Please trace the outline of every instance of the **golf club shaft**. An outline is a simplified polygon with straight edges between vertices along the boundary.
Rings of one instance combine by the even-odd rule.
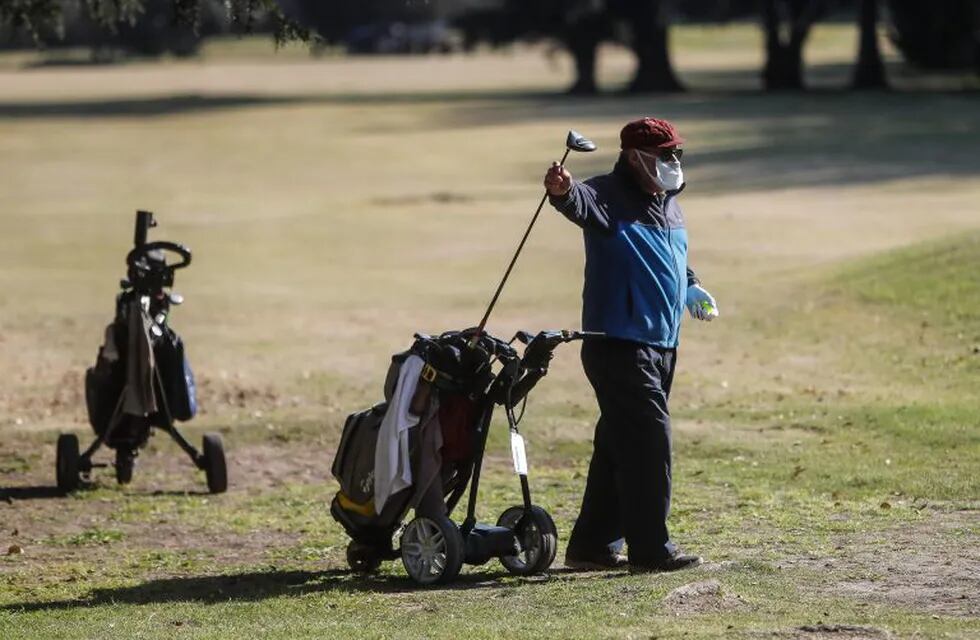
[[[479,339],[493,310],[514,266],[547,199],[548,195],[547,190],[541,200],[502,278],[484,314],[470,343],[471,347],[475,345]],[[567,148],[559,164],[562,167],[571,149]]]

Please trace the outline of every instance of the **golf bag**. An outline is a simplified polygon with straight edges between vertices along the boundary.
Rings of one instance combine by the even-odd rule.
[[[409,351],[395,355],[389,368],[384,387],[385,401],[365,410],[352,414],[347,418],[331,471],[341,486],[331,505],[331,513],[353,539],[369,544],[390,548],[391,537],[408,508],[418,506],[434,482],[440,500],[447,490],[446,482],[457,478],[453,463],[464,461],[468,456],[460,454],[460,431],[467,431],[472,425],[460,424],[458,418],[466,418],[470,413],[452,415],[452,407],[473,406],[474,402],[462,395],[434,384],[435,370],[429,367],[418,382],[410,404],[412,413],[419,416],[419,424],[409,431],[408,437],[412,475],[415,479],[424,474],[430,481],[422,487],[414,485],[389,495],[380,511],[376,513],[375,494],[375,457],[381,425],[395,391],[402,365],[410,355],[425,355],[426,339],[420,337]],[[424,445],[433,430],[438,430],[434,440],[441,443],[440,451]],[[433,477],[432,466],[439,466],[439,473]]]
[[[543,509],[531,504],[525,463],[514,466],[521,478],[524,505],[508,509],[494,527],[477,523],[474,511],[487,434],[495,404],[505,407],[513,441],[519,441],[523,461],[523,440],[516,429],[519,421],[513,410],[545,374],[553,349],[560,343],[584,337],[578,332],[543,332],[533,337],[523,332],[514,337],[528,345],[522,359],[508,342],[470,330],[445,333],[436,337],[418,335],[410,350],[393,356],[385,381],[385,401],[347,417],[331,471],[341,487],[331,502],[331,513],[352,539],[347,551],[348,564],[356,571],[373,571],[383,561],[401,557],[411,577],[422,584],[453,580],[463,563],[482,564],[497,556],[508,570],[521,576],[542,572],[553,562],[557,536],[553,521]],[[407,429],[404,442],[409,475],[399,465],[395,474],[377,467],[378,460],[390,463],[392,440],[383,440],[386,422],[403,408],[418,422]],[[406,486],[390,483],[394,487],[378,509],[379,478],[411,476]],[[459,527],[448,519],[469,486],[467,517]],[[428,540],[439,540],[442,546],[431,559]],[[402,522],[411,508],[416,518],[403,527]]]
[[[118,296],[116,319],[106,327],[104,343],[99,349],[95,365],[86,371],[85,382],[85,395],[89,421],[96,434],[101,435],[106,431],[126,387],[129,340],[129,327],[128,314],[138,312],[138,306],[132,305],[133,298],[130,292]],[[192,370],[184,352],[183,341],[175,331],[164,323],[154,324],[155,331],[150,331],[154,365],[159,373],[163,401],[169,410],[171,418],[180,421],[188,421],[197,414],[196,387]],[[149,415],[150,422],[161,425],[166,418],[157,411]],[[127,429],[117,429],[115,441],[132,438],[123,436]],[[159,302],[155,306],[160,311]]]

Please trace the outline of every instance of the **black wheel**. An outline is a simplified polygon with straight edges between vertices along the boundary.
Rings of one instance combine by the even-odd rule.
[[[79,444],[77,436],[73,434],[61,434],[58,439],[56,450],[56,477],[58,489],[64,493],[68,493],[78,488],[80,484],[79,467]]]
[[[516,506],[507,509],[498,520],[497,525],[515,530],[516,546],[514,555],[500,557],[501,562],[508,572],[517,575],[531,575],[545,572],[554,561],[557,553],[557,530],[553,520],[545,510],[537,506],[533,506],[527,515],[523,506]]]
[[[463,537],[455,523],[445,516],[430,517],[416,517],[405,528],[400,540],[400,545],[403,564],[410,577],[416,582],[422,585],[445,584],[456,578],[461,570],[465,553]]]
[[[124,448],[119,448],[116,450],[115,463],[115,471],[118,484],[123,485],[129,484],[132,480],[135,463],[136,454],[134,451]]]
[[[376,548],[352,540],[347,547],[346,556],[348,564],[352,571],[356,573],[368,574],[374,572],[380,567],[382,560]]]
[[[227,488],[227,475],[225,455],[220,434],[210,433],[203,436],[203,453],[204,469],[206,473],[207,484],[210,492],[215,494],[225,492]]]

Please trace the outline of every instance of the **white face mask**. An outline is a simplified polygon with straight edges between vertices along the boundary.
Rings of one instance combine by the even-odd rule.
[[[684,181],[680,161],[674,160],[668,162],[664,162],[658,158],[656,161],[656,168],[657,174],[655,178],[656,182],[666,191],[673,191],[679,189],[682,185]]]
[[[635,151],[638,156],[639,164],[649,181],[664,191],[673,191],[679,189],[684,181],[682,168],[679,160],[675,159],[665,163],[655,154],[636,149]],[[650,170],[651,164],[655,170]]]

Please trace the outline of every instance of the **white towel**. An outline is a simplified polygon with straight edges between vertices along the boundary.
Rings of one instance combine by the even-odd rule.
[[[374,484],[374,500],[376,513],[380,514],[388,498],[392,495],[412,485],[412,476],[409,445],[409,429],[417,425],[420,418],[410,413],[410,405],[416,390],[424,362],[421,358],[411,354],[403,363],[399,371],[398,380],[379,429],[375,455]]]

